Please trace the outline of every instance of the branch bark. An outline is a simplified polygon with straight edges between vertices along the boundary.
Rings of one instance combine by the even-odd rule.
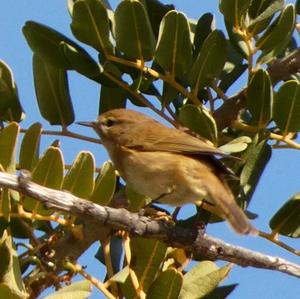
[[[226,243],[222,240],[213,237],[208,235],[198,228],[189,228],[181,227],[171,222],[164,220],[155,220],[136,213],[132,213],[123,208],[118,209],[114,208],[101,206],[75,196],[67,192],[59,191],[44,187],[30,181],[30,178],[22,171],[19,177],[9,174],[0,171],[0,186],[3,188],[9,188],[21,192],[22,194],[30,196],[42,202],[47,208],[51,208],[71,214],[92,222],[94,227],[96,223],[109,229],[122,230],[129,232],[130,234],[137,235],[147,238],[153,238],[161,240],[171,246],[183,248],[193,253],[194,256],[199,256],[203,259],[228,261],[244,267],[249,266],[253,267],[278,271],[300,278],[300,266],[282,258],[267,255],[241,247]],[[93,233],[94,229],[89,229]],[[74,255],[78,256],[78,252]],[[64,251],[66,254],[66,247]],[[94,240],[95,237],[90,239]]]
[[[236,95],[230,98],[219,108],[214,112],[214,117],[216,121],[219,130],[221,130],[228,126],[230,126],[231,122],[237,119],[240,113],[246,106],[246,100],[245,95],[246,89],[244,89]],[[288,79],[292,75],[300,71],[300,49],[297,49],[285,58],[275,60],[273,63],[268,66],[268,71],[270,75],[273,86],[280,81]]]

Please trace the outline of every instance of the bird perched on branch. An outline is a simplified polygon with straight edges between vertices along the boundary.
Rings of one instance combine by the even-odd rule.
[[[100,137],[116,168],[125,181],[136,191],[153,199],[174,206],[181,206],[188,203],[195,203],[201,200],[205,200],[213,204],[220,212],[220,216],[226,219],[237,233],[241,234],[256,233],[256,229],[252,226],[241,208],[237,204],[231,191],[225,181],[226,169],[219,160],[215,159],[216,155],[224,156],[228,155],[202,140],[177,129],[167,127],[142,113],[127,109],[115,109],[104,113],[95,121],[89,122],[79,122],[79,124],[92,127]]]

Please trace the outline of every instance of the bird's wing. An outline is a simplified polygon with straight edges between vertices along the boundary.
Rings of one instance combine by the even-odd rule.
[[[201,155],[206,154],[210,155],[231,156],[211,145],[201,140],[182,131],[173,128],[169,128],[157,123],[149,125],[149,128],[144,131],[143,142],[141,143],[139,142],[140,138],[134,138],[135,134],[131,134],[132,138],[129,140],[127,139],[125,143],[127,148],[133,148],[138,149],[144,151],[163,151],[186,154],[193,155]],[[156,130],[154,130],[153,126],[157,126]],[[136,134],[141,134],[137,130]],[[160,132],[159,137],[157,132]],[[134,133],[132,130],[131,133]]]

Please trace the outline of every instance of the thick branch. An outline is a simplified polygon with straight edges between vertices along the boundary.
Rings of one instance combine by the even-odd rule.
[[[0,186],[16,190],[26,195],[33,197],[42,202],[47,208],[52,208],[78,216],[84,219],[95,220],[100,224],[108,226],[114,229],[124,230],[132,234],[142,236],[146,238],[155,238],[163,241],[172,246],[180,247],[190,251],[196,256],[199,255],[204,259],[229,261],[242,266],[248,266],[279,271],[293,276],[300,277],[300,266],[278,257],[270,256],[247,249],[226,243],[221,240],[202,233],[198,230],[185,228],[177,226],[173,223],[162,220],[154,220],[141,215],[137,213],[131,213],[123,208],[118,209],[100,206],[88,201],[79,198],[69,193],[44,187],[30,181],[23,174],[19,177],[1,172],[0,173]]]

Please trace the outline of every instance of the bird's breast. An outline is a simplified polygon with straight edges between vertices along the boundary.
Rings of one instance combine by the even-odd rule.
[[[206,195],[205,185],[200,173],[199,165],[199,161],[185,156],[167,152],[154,152],[140,151],[129,149],[122,147],[119,151],[114,153],[114,157],[111,157],[124,180],[134,188],[138,192],[150,197],[154,200],[157,199],[161,202],[176,206],[180,206],[186,203],[194,202],[203,199]]]

